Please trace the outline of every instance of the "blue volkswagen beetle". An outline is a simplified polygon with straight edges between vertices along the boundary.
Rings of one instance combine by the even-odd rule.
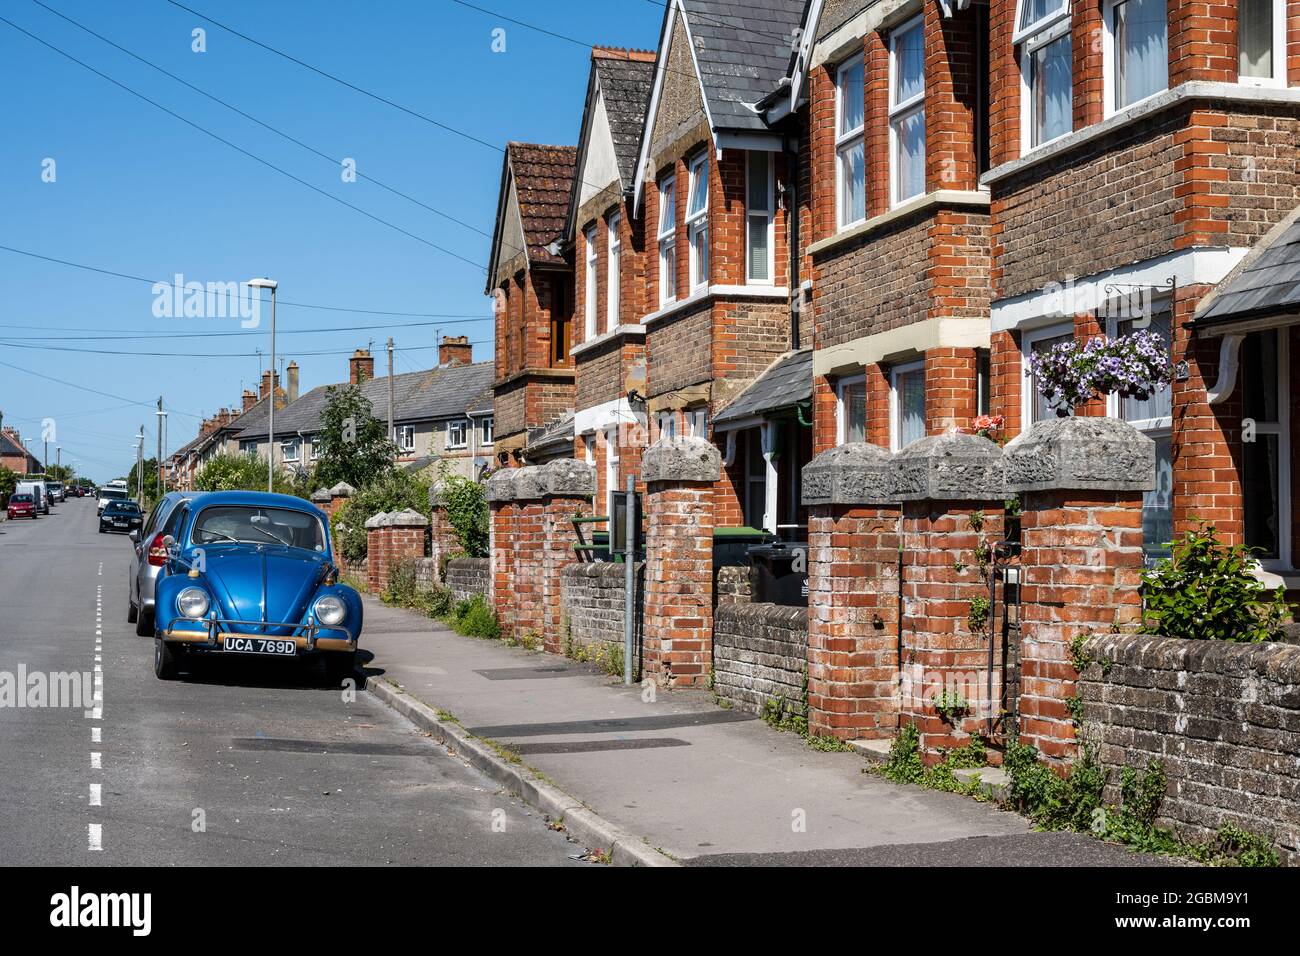
[[[155,639],[155,674],[162,680],[174,679],[185,657],[211,654],[285,658],[315,658],[322,663],[332,683],[352,674],[363,621],[362,603],[356,591],[337,582],[327,516],[305,500],[280,494],[233,491],[198,494],[184,504],[173,541],[164,541],[169,555],[156,584]]]

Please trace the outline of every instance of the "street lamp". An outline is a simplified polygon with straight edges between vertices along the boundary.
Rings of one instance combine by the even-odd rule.
[[[268,457],[267,492],[273,492],[274,456],[275,368],[276,358],[276,293],[278,281],[267,278],[255,278],[248,281],[248,287],[258,289],[265,288],[271,291],[271,317],[270,382],[268,416]]]

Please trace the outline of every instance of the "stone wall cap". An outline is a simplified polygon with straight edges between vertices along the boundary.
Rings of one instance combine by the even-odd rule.
[[[505,502],[513,500],[515,496],[514,479],[516,469],[508,468],[503,468],[492,474],[488,479],[485,485],[485,497],[488,502]]]
[[[345,482],[341,481],[328,490],[332,497],[350,497],[355,493],[356,489]]]
[[[383,527],[388,517],[387,513],[382,511],[365,520],[364,528],[369,529]]]
[[[721,476],[721,456],[717,448],[709,441],[696,437],[678,437],[674,438],[662,438],[648,447],[642,457],[642,477],[645,483],[675,481],[710,483],[718,481]]]
[[[332,496],[330,490],[326,488],[320,488],[313,492],[310,497],[310,500],[314,502],[328,502],[332,500]]]
[[[389,527],[422,527],[428,523],[428,519],[417,511],[409,508],[389,513],[380,512],[365,521],[365,528],[370,529]]]
[[[594,466],[572,458],[554,460],[541,467],[543,489],[547,495],[586,498],[596,494],[597,484]]]
[[[1071,416],[1040,421],[1008,443],[1004,451],[1007,485],[1009,492],[1056,490],[1150,491],[1156,487],[1155,443],[1129,423],[1115,418]]]
[[[953,430],[941,435],[931,436],[912,442],[894,455],[890,475],[893,493],[899,501],[935,500],[956,501],[993,501],[1005,498],[1004,466],[1002,449],[994,442],[984,437]]]
[[[817,456],[802,469],[802,502],[806,505],[833,504],[887,504],[896,502],[891,483],[891,454],[883,448],[866,442],[851,442],[829,449]]]
[[[543,466],[530,465],[515,469],[514,482],[514,496],[516,500],[537,500],[543,498],[546,493]]]

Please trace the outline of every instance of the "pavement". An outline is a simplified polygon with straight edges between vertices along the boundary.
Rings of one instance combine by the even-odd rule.
[[[95,499],[73,499],[56,506],[48,518],[0,523],[0,682],[19,673],[81,672],[102,675],[100,713],[78,707],[17,708],[0,704],[0,865],[177,865],[181,866],[352,865],[592,865],[570,859],[587,851],[546,826],[539,812],[363,691],[350,703],[339,688],[323,687],[301,669],[269,669],[254,662],[217,662],[177,682],[157,681],[152,672],[152,642],[126,623],[129,543],[125,536],[97,534]]]
[[[488,640],[463,637],[413,611],[387,607],[367,595],[363,669],[371,681],[391,685],[442,714],[444,729],[458,726],[513,753],[531,779],[560,790],[615,830],[637,835],[648,852],[688,865],[1152,866],[1170,863],[1078,834],[1035,832],[1023,817],[968,798],[895,783],[862,771],[867,764],[858,754],[816,752],[796,735],[776,731],[748,713],[720,708],[706,691],[628,688],[589,665]]]

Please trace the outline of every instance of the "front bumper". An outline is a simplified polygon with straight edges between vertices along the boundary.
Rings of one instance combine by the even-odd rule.
[[[160,629],[159,635],[165,642],[186,645],[188,649],[198,651],[221,651],[225,635],[241,637],[263,637],[280,640],[293,640],[299,652],[337,651],[348,652],[357,650],[358,637],[344,626],[328,627],[317,624],[309,618],[308,623],[292,622],[268,622],[235,620],[212,617],[197,620],[179,617],[171,619],[165,629]],[[288,636],[274,636],[266,633],[231,631],[230,625],[254,628],[294,628],[294,633]]]

